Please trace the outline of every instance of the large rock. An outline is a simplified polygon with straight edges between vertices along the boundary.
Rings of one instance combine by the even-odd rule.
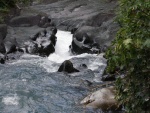
[[[44,0],[45,4],[32,6],[33,9],[36,10],[47,13],[51,18],[53,22],[54,22],[58,29],[62,28],[64,30],[70,30],[73,28],[78,28],[84,25],[100,26],[102,22],[107,21],[114,16],[114,9],[116,8],[117,4],[116,0],[107,1],[105,0]]]
[[[6,49],[6,53],[8,54],[17,52],[17,51],[22,53],[23,51],[24,53],[26,52],[30,54],[34,54],[42,56],[47,56],[55,51],[55,46],[57,37],[55,36],[57,32],[57,29],[52,27],[44,28],[42,28],[37,26],[33,26],[31,27],[8,27],[8,34],[5,40],[4,41],[4,45]],[[15,58],[17,58],[16,56]],[[20,57],[20,54],[19,55]]]
[[[87,19],[84,24],[88,26],[100,27],[103,23],[104,22],[106,22],[111,19],[115,17],[115,14],[111,13],[99,13]]]
[[[0,41],[0,53],[6,54],[4,53],[6,53],[5,44],[4,46],[4,42],[1,38]]]
[[[37,33],[31,37],[31,41],[27,41],[25,44],[26,52],[32,54],[37,54],[41,56],[48,56],[55,51],[55,47],[57,38],[55,35],[57,33],[57,29],[55,27],[53,30],[49,30],[47,29],[46,31],[46,29],[42,31]]]
[[[6,53],[6,51],[4,43],[4,39],[6,38],[7,32],[7,25],[3,24],[0,24],[0,53],[4,53],[2,54]]]
[[[68,60],[65,60],[61,65],[58,70],[58,72],[67,72],[68,73],[79,72],[79,70],[75,69],[73,66],[72,62]]]
[[[0,24],[0,39],[3,40],[4,40],[7,34],[7,25],[4,24]]]
[[[118,28],[117,24],[113,23],[113,19],[110,20],[102,23],[101,27],[85,26],[84,26],[80,28],[75,32],[73,36],[73,40],[71,46],[71,50],[72,52],[77,54],[86,53],[96,53],[105,52],[108,46],[110,46],[111,41],[114,39],[116,33]]]
[[[46,14],[38,14],[36,15],[30,15],[18,16],[11,19],[9,23],[11,25],[9,26],[18,27],[27,27],[37,25],[40,27],[46,27],[50,26],[51,18],[50,20]]]
[[[108,88],[103,88],[95,92],[94,92],[86,97],[81,101],[81,104],[88,108],[99,108],[103,110],[111,110],[109,109],[113,110],[117,110],[119,108],[118,104],[119,105],[117,100],[115,98],[115,91],[114,87],[106,87]]]
[[[73,39],[71,47],[71,51],[79,54],[82,53],[86,53],[97,52],[97,54],[100,50],[100,47],[96,41],[93,39],[95,38],[94,34],[95,36],[94,32],[96,29],[90,26],[85,26],[83,27],[76,31],[77,32],[73,35]]]
[[[57,26],[58,29],[68,30],[72,32],[72,34],[74,34],[72,45],[70,47],[72,52],[77,54],[86,53],[95,53],[104,52],[110,44],[113,39],[114,39],[118,26],[114,21],[115,15],[114,11],[118,4],[117,5],[117,0],[69,0],[65,0],[55,1],[54,3],[50,2],[46,2],[49,0],[45,0],[45,4],[44,5],[40,5],[32,6],[33,9],[43,11],[48,14],[51,18],[53,23]]]
[[[4,55],[0,53],[0,63],[3,64],[5,63],[5,56]]]

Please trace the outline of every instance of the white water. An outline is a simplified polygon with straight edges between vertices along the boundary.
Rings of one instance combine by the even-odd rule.
[[[93,70],[98,70],[95,74],[96,79],[100,77],[103,72],[104,67],[106,66],[106,62],[104,58],[103,59],[103,54],[98,54],[100,55],[95,54],[91,54],[85,53],[78,55],[72,55],[69,51],[69,46],[71,45],[72,39],[72,35],[71,33],[66,31],[61,31],[59,29],[56,35],[57,37],[56,47],[55,45],[55,53],[51,54],[50,54],[48,58],[44,58],[39,56],[34,55],[24,54],[20,59],[15,62],[11,63],[11,65],[18,65],[23,63],[28,65],[29,64],[33,65],[37,65],[44,69],[48,72],[56,72],[58,69],[60,65],[60,63],[65,62],[63,61],[68,60],[72,58],[85,59],[83,58],[87,59],[87,62],[82,62],[80,63],[84,63],[89,67],[87,68]],[[98,69],[99,67],[102,69]],[[73,64],[76,65],[76,63]]]
[[[15,94],[11,96],[7,96],[3,97],[2,102],[6,105],[18,105],[19,103],[19,96],[18,98],[17,94]]]
[[[72,38],[72,34],[70,32],[62,31],[58,31],[56,35],[57,39],[57,42],[55,48],[55,53],[51,54],[48,58],[49,60],[54,62],[59,63],[63,62],[65,60],[70,59],[69,46],[70,44],[71,46]]]
[[[96,54],[92,54],[84,53],[80,55],[72,55],[69,51],[69,46],[71,45],[72,39],[72,34],[70,32],[62,31],[58,30],[57,35],[56,33],[57,39],[57,40],[55,48],[55,53],[52,54],[47,58],[51,61],[57,63],[61,63],[65,61],[66,60],[73,58],[85,58],[89,59],[87,63],[86,61],[85,64],[87,64],[88,68],[94,71],[94,70],[98,70],[95,74],[95,79],[93,80],[98,82],[101,81],[100,78],[100,77],[103,73],[104,69],[106,65],[106,61],[104,62],[103,54],[98,55]],[[43,67],[49,72],[52,72],[52,70],[55,71],[53,70],[57,71],[55,69],[58,69],[58,67],[54,69],[54,66],[53,68],[48,68],[48,64],[47,66],[45,63]],[[102,69],[98,69],[99,67]]]
[[[98,66],[104,65],[105,64],[98,60],[100,59],[98,58],[102,59],[103,55],[103,54],[98,55],[94,54],[90,54],[86,53],[79,55],[71,55],[71,53],[69,51],[69,46],[71,45],[72,39],[72,34],[69,32],[65,31],[61,31],[59,30],[56,35],[57,36],[57,40],[55,48],[55,53],[51,54],[48,58],[49,60],[57,63],[61,63],[66,60],[76,57],[78,58],[89,57],[95,57],[95,60],[90,61],[89,68],[89,69],[94,70],[98,68]]]

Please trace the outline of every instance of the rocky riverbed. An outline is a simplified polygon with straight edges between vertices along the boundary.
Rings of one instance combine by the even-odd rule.
[[[106,59],[103,58],[103,54],[107,49],[115,36],[118,26],[114,21],[115,17],[114,11],[117,6],[116,0],[47,0],[43,0],[42,3],[33,2],[33,6],[22,8],[20,15],[11,19],[5,24],[0,25],[0,79],[0,89],[1,91],[0,96],[1,100],[0,105],[0,111],[3,113],[42,113],[80,113],[84,112],[89,113],[98,113],[103,111],[100,109],[87,109],[80,105],[80,101],[91,92],[96,90],[95,87],[99,87],[102,88],[103,84],[107,84],[101,81],[102,75],[106,66]],[[123,111],[115,111],[114,113],[121,112]],[[110,113],[114,111],[106,111]],[[68,31],[70,32],[63,32]]]

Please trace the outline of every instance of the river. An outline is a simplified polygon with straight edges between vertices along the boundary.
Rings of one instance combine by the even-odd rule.
[[[83,112],[90,113],[98,113],[102,110],[92,110],[83,108],[79,103],[85,96],[91,92],[91,90],[83,81],[87,80],[93,82],[101,82],[100,79],[106,65],[106,61],[103,57],[103,54],[89,54],[85,53],[80,55],[74,55],[69,52],[69,46],[72,41],[72,34],[69,32],[59,30],[57,34],[57,42],[55,48],[55,53],[51,54],[48,58],[46,57],[44,58],[39,56],[26,54],[20,57],[20,59],[7,63],[3,65],[0,64],[0,113],[85,113]],[[71,74],[56,72],[63,61],[70,59],[73,63],[75,68],[82,70],[78,73]],[[89,69],[82,69],[81,64],[86,64]]]

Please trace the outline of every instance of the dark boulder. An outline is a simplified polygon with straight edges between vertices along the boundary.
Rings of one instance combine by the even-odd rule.
[[[72,62],[69,60],[65,60],[61,65],[58,70],[58,72],[69,72],[67,73],[79,72],[79,70],[75,69],[73,66]]]
[[[41,56],[48,56],[55,51],[55,47],[57,38],[55,35],[57,33],[57,29],[55,28],[51,29],[50,30],[46,29],[42,31],[37,33],[31,37],[31,41],[27,41],[25,44],[26,52],[32,54],[37,54]]]
[[[0,53],[6,54],[4,53],[6,53],[5,44],[4,46],[4,42],[1,38],[0,41]]]
[[[80,67],[83,68],[87,69],[88,68],[86,64],[81,64]]]
[[[102,81],[115,81],[116,79],[115,75],[103,75],[102,77]]]
[[[46,28],[41,28],[37,26],[34,26],[30,27],[8,27],[8,33],[7,37],[3,40],[0,40],[0,52],[7,55],[10,58],[8,59],[19,58],[20,55],[26,52],[26,53],[38,55],[43,56],[48,56],[55,51],[55,46],[57,37],[55,36],[57,32],[57,29],[55,28],[49,27],[45,29]]]
[[[27,27],[37,25],[40,27],[42,27],[46,28],[46,27],[50,26],[51,18],[50,20],[46,14],[39,14],[37,15],[33,15],[19,16],[13,18],[9,21],[9,25],[15,27]]]
[[[4,39],[6,38],[7,32],[7,25],[3,24],[0,24],[0,53],[4,53],[2,54],[6,53],[6,51],[4,43]]]
[[[77,30],[79,28],[75,28],[71,29],[71,34],[74,34]]]
[[[95,33],[94,33],[96,29],[90,26],[85,26],[83,27],[82,27],[78,30],[77,30],[73,36],[73,39],[71,47],[71,51],[74,53],[80,54],[83,53],[99,53],[100,51],[100,47],[98,43],[96,42],[94,34],[95,36]]]
[[[26,53],[35,54],[39,53],[38,52],[38,47],[37,43],[36,43],[32,41],[27,41],[29,42],[25,42],[25,47]]]
[[[0,39],[3,40],[4,40],[7,34],[7,25],[4,24],[0,24]]]
[[[112,19],[110,20],[106,21],[108,22],[103,22],[101,26],[99,27],[87,26],[83,26],[76,31],[73,36],[73,40],[70,48],[72,52],[77,54],[88,53],[96,53],[96,54],[101,52],[105,52],[108,46],[110,46],[112,40],[113,40],[118,29],[118,25],[112,21],[114,20]]]
[[[0,63],[3,64],[5,63],[5,56],[4,55],[0,53]]]

